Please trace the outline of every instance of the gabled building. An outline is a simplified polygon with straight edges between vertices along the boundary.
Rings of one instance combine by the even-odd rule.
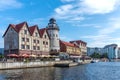
[[[27,22],[23,22],[21,23],[16,25],[10,24],[5,32],[3,36],[4,38],[4,49],[5,55],[8,54],[14,53],[17,54],[25,54],[23,53],[30,54],[34,54],[39,55],[44,54],[42,55],[47,54],[49,54],[49,36],[47,32],[45,31],[47,30],[39,30],[38,26],[36,25],[29,27],[28,26]],[[47,43],[47,46],[44,46],[44,41],[46,45]]]
[[[63,41],[60,40],[60,52],[62,52],[66,53],[70,55],[80,55],[78,56],[82,55],[80,53],[80,48],[76,45],[75,44]]]
[[[39,29],[37,25],[35,25],[30,27],[29,26],[29,30],[31,34],[31,54],[40,54],[40,51],[42,51],[41,47],[41,43],[40,43],[42,40],[40,36]],[[29,42],[29,40],[30,39],[26,38],[26,41]],[[29,49],[29,44],[27,48]]]
[[[4,51],[5,55],[13,53],[16,54],[28,54],[45,55],[58,55],[60,51],[61,52],[64,52],[69,54],[72,55],[74,54],[81,55],[81,54],[84,55],[86,54],[86,43],[80,40],[76,41],[71,41],[70,43],[62,41],[60,41],[59,36],[59,30],[60,30],[58,25],[57,24],[55,19],[53,18],[52,17],[49,21],[49,22],[46,28],[39,29],[37,25],[31,26],[29,27],[27,23],[28,22],[23,22],[19,24],[10,24],[5,32],[3,36],[4,38]]]
[[[81,40],[73,40],[75,41],[70,41],[70,43],[72,43],[78,46],[79,46],[81,52],[80,52],[82,56],[86,56],[87,54],[87,43]]]
[[[50,50],[50,38],[48,34],[48,32],[46,28],[41,28],[43,29],[39,29],[40,35],[42,40],[41,45],[41,50],[44,51],[40,53],[42,54],[50,54],[48,53]]]

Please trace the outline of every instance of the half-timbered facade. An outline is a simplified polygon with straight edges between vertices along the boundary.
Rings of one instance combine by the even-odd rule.
[[[45,55],[49,55],[47,54],[54,55],[58,55],[60,51],[61,52],[64,52],[70,54],[76,54],[81,55],[81,52],[84,56],[86,53],[86,44],[88,44],[82,41],[71,41],[70,43],[58,40],[60,39],[59,36],[59,30],[60,30],[58,25],[57,24],[55,19],[53,18],[52,17],[49,21],[49,22],[46,28],[38,29],[40,28],[36,25],[32,26],[29,27],[27,23],[28,22],[23,22],[19,24],[10,24],[5,32],[3,36],[4,38],[4,51],[5,55],[13,53],[18,54],[24,54],[24,53],[28,54]]]
[[[23,53],[29,54],[44,55],[49,54],[49,37],[48,33],[46,29],[39,29],[37,25],[36,25],[29,27],[27,23],[28,22],[23,22],[21,23],[16,25],[10,24],[5,32],[3,36],[4,38],[4,51],[5,55],[13,53],[16,54],[25,54]]]

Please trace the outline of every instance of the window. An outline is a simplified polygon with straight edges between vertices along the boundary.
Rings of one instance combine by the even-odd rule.
[[[48,45],[48,42],[46,42],[46,45]]]
[[[37,40],[37,43],[39,43],[39,40]]]
[[[27,34],[27,30],[24,30],[24,34]]]
[[[22,41],[25,41],[25,38],[22,38]]]
[[[33,46],[33,50],[36,50],[36,46]]]
[[[36,43],[36,40],[33,40],[34,43]]]
[[[12,32],[12,27],[11,30]]]
[[[30,46],[28,45],[25,47],[28,49],[30,49]]]
[[[57,33],[56,36],[57,37],[58,37]]]
[[[53,37],[55,37],[55,34],[53,34]]]
[[[37,50],[40,50],[40,47],[38,45]]]
[[[48,36],[44,35],[45,38]]]
[[[45,41],[43,41],[43,44],[45,44]]]
[[[26,38],[26,41],[29,42],[29,38]]]
[[[21,49],[25,49],[25,45],[22,44],[21,47]]]
[[[36,38],[38,35],[37,31],[35,34]]]

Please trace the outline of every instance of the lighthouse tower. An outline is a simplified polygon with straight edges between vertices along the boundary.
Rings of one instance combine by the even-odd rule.
[[[56,20],[53,18],[52,17],[49,21],[47,28],[48,33],[50,37],[50,54],[53,55],[57,55],[58,54],[60,50],[59,39],[59,28],[57,24],[56,25]]]

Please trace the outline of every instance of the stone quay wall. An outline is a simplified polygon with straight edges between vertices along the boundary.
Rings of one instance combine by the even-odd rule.
[[[1,61],[0,66],[0,70],[14,69],[21,69],[26,68],[30,68],[39,67],[37,68],[42,67],[47,67],[51,66],[51,67],[55,65],[53,64],[60,63],[70,63],[73,61],[40,61],[38,62],[6,62],[2,63]]]

